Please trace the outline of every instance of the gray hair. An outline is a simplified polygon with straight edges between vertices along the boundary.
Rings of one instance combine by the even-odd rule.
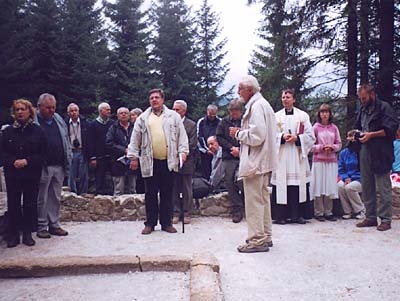
[[[101,102],[98,106],[98,111],[100,111],[102,109],[106,108],[110,108],[110,105],[108,103],[104,102],[102,104]]]
[[[71,102],[73,103],[70,103],[67,107],[67,111],[68,113],[70,109],[75,106],[76,107],[78,108],[78,112],[79,110],[79,106],[75,103]]]
[[[243,86],[249,87],[251,88],[253,93],[261,92],[260,91],[261,89],[259,84],[257,80],[254,76],[250,75],[246,75],[248,76],[243,77],[240,82]]]
[[[217,106],[214,104],[210,104],[207,106],[207,110],[211,110],[218,111],[218,106]]]
[[[131,110],[130,113],[131,114],[135,114],[139,116],[139,115],[143,113],[142,109],[138,108],[135,108]]]
[[[175,99],[174,104],[178,104],[182,106],[185,111],[187,110],[187,105],[186,101],[182,100],[176,100]]]
[[[243,102],[239,99],[234,99],[232,100],[231,100],[228,106],[228,110],[238,110],[242,111],[243,109]]]
[[[118,114],[123,110],[124,110],[128,111],[129,114],[129,110],[129,109],[125,107],[121,107],[117,109],[117,114]]]
[[[44,103],[44,101],[48,98],[49,98],[55,102],[56,102],[55,96],[51,94],[47,93],[44,93],[40,95],[37,103],[38,106]]]

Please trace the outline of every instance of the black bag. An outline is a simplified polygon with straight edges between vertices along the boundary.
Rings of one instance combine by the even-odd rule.
[[[192,188],[193,194],[193,198],[195,199],[199,199],[204,197],[208,195],[212,192],[213,189],[211,185],[206,179],[199,177],[197,178],[193,178]]]

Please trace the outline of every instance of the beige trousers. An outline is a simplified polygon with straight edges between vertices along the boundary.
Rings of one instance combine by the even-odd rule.
[[[361,183],[357,181],[353,181],[346,185],[345,186],[343,181],[338,182],[338,190],[341,203],[343,210],[345,214],[358,213],[362,212],[365,213],[365,208],[360,196],[362,189]]]
[[[243,179],[245,198],[245,203],[246,219],[248,227],[248,237],[249,243],[257,245],[262,245],[272,240],[272,227],[271,212],[270,195],[268,188],[269,180],[271,173],[261,175],[257,175],[250,177],[246,177]]]

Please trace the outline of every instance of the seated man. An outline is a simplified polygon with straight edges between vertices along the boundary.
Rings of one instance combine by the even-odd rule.
[[[347,147],[342,150],[339,154],[338,163],[338,172],[340,180],[338,183],[338,191],[344,214],[341,218],[348,219],[352,218],[361,219],[365,219],[365,208],[360,196],[362,190],[361,181],[361,177],[359,165],[359,151],[360,147],[358,142],[353,142],[352,143],[355,131],[349,131],[347,135],[348,143]]]
[[[209,150],[213,155],[211,163],[211,174],[209,179],[209,183],[210,183],[214,190],[219,188],[221,185],[223,181],[225,175],[225,171],[222,162],[222,149],[219,144],[217,140],[216,136],[210,136],[207,140],[207,145]]]

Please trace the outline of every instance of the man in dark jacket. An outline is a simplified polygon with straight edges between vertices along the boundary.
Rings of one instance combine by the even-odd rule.
[[[72,148],[73,156],[70,169],[68,184],[72,192],[79,194],[86,193],[88,189],[88,138],[89,124],[85,119],[80,116],[78,104],[70,103],[67,108],[67,112],[69,116],[66,120],[69,135]]]
[[[185,163],[176,175],[174,185],[173,195],[174,209],[174,214],[173,223],[175,224],[184,216],[184,223],[190,223],[191,219],[190,219],[193,209],[193,202],[192,179],[194,174],[197,151],[197,142],[196,123],[185,116],[187,109],[187,103],[182,100],[176,100],[173,105],[173,109],[181,116],[186,133],[188,137],[189,147],[189,154]],[[182,193],[184,212],[181,212],[181,207],[179,194]]]
[[[118,120],[110,127],[106,135],[106,146],[111,156],[111,174],[113,178],[114,190],[114,195],[116,196],[128,193],[128,194],[135,193],[136,175],[136,171],[131,171],[129,167],[130,161],[127,157],[127,148],[129,144],[133,128],[133,125],[130,121],[130,113],[128,109],[124,107],[120,107],[117,111]]]
[[[211,136],[215,136],[217,127],[221,119],[217,116],[218,106],[211,104],[207,108],[207,115],[199,119],[197,123],[197,128],[198,146],[200,154],[200,158],[202,177],[209,180],[211,173],[211,163],[213,155],[208,149],[207,143],[207,139]]]
[[[243,219],[244,199],[242,192],[244,190],[240,188],[236,179],[235,174],[237,171],[239,165],[240,143],[229,135],[229,127],[241,127],[242,106],[243,107],[241,100],[235,99],[230,102],[228,107],[229,115],[222,119],[216,130],[216,136],[219,144],[222,148],[222,157],[225,173],[225,181],[228,191],[228,197],[232,204],[232,222],[237,223]]]
[[[107,188],[111,185],[107,185],[106,180],[106,176],[107,172],[110,172],[110,156],[106,149],[105,141],[107,132],[113,122],[110,118],[111,113],[111,109],[109,104],[104,102],[104,103],[99,104],[98,108],[99,116],[90,124],[89,131],[90,145],[89,149],[89,153],[90,167],[94,168],[95,170],[96,194],[111,194],[112,192]]]
[[[359,227],[370,227],[377,226],[377,230],[384,231],[391,229],[392,211],[392,201],[390,172],[394,156],[393,144],[398,126],[398,121],[394,111],[387,102],[382,101],[376,97],[375,91],[373,86],[369,84],[364,84],[358,89],[358,94],[361,104],[360,110],[357,117],[355,128],[360,131],[354,137],[361,142],[360,159],[360,163],[361,177],[363,181],[362,190],[363,199],[366,209],[366,219],[356,225]],[[376,189],[380,192],[380,203],[377,202]],[[378,227],[377,217],[381,219],[381,223]]]

